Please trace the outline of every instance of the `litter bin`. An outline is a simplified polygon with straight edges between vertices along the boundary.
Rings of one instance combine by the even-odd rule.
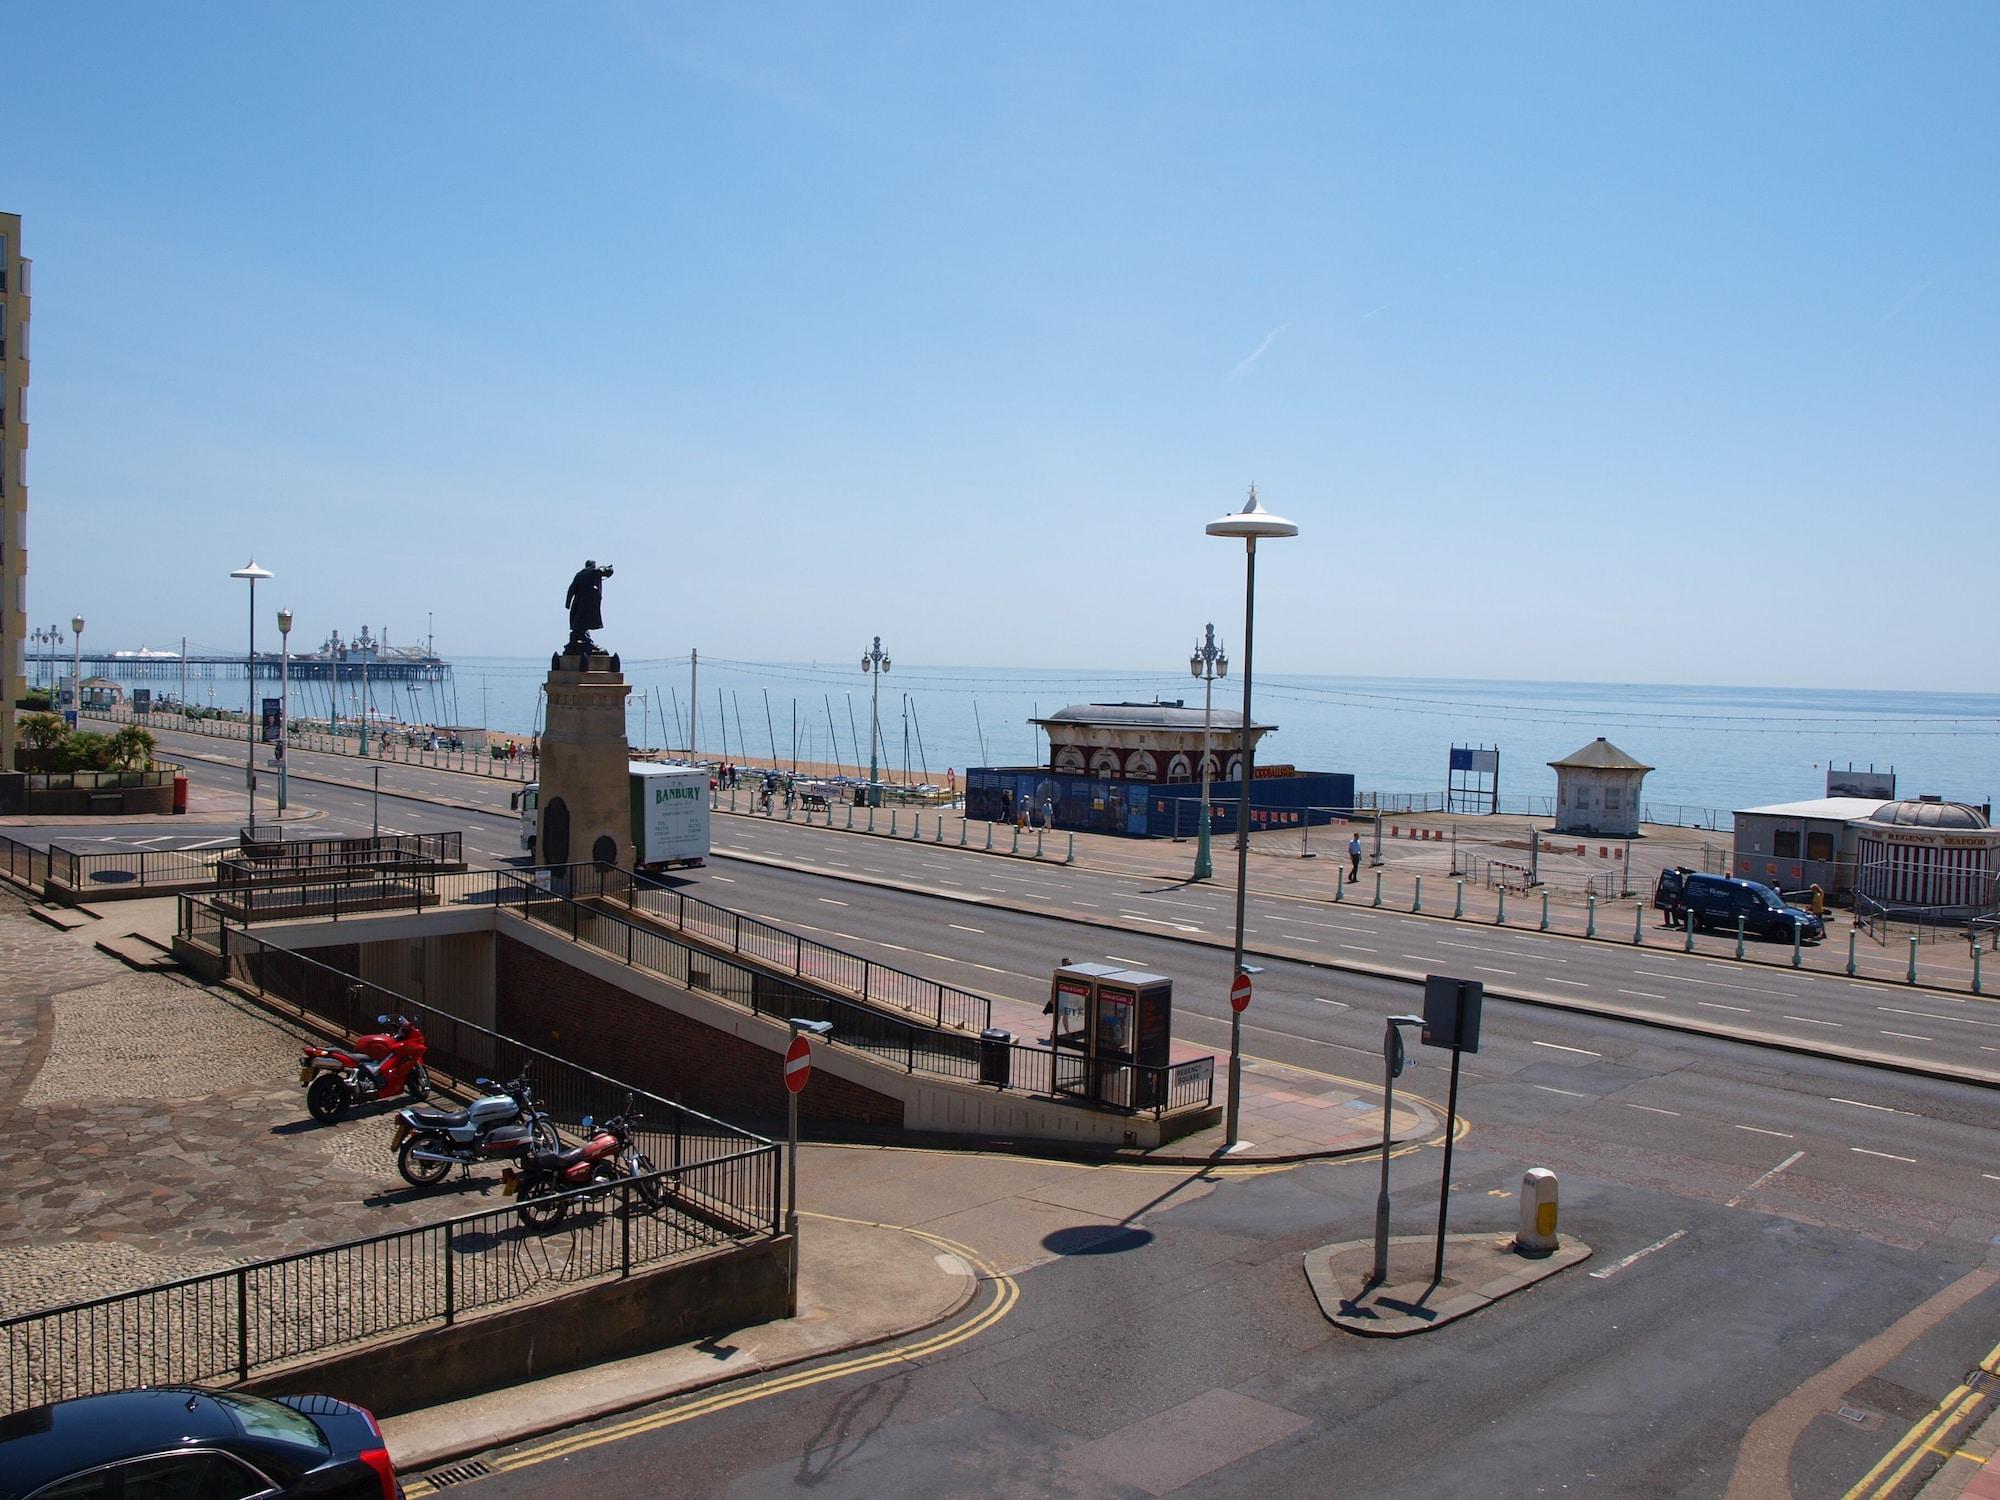
[[[185,814],[188,810],[189,779],[183,775],[176,775],[173,780],[173,792],[172,811],[176,814]]]
[[[979,1082],[1005,1089],[1010,1082],[1012,1034],[1004,1029],[990,1028],[980,1032],[979,1067]]]

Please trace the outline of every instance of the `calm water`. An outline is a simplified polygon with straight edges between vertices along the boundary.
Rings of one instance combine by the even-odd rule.
[[[2000,695],[1759,688],[1273,675],[1256,680],[1254,715],[1280,728],[1262,743],[1259,760],[1352,773],[1365,791],[1441,793],[1453,743],[1499,747],[1502,804],[1510,809],[1554,795],[1554,773],[1546,766],[1601,734],[1654,769],[1643,795],[1658,815],[1674,807],[1729,809],[1823,794],[1827,764],[1895,768],[1899,791],[1984,803],[2000,788]],[[1046,746],[1027,719],[1080,702],[1174,700],[1201,707],[1201,685],[1186,675],[897,666],[880,681],[884,764],[923,771],[941,782],[947,768],[1040,762]],[[870,682],[855,664],[755,664],[702,659],[698,744],[707,755],[791,756],[795,742],[801,760],[867,761]],[[517,734],[535,729],[546,659],[462,658],[455,663],[462,720]],[[683,660],[624,663],[632,694],[628,732],[635,744],[686,744],[690,676]],[[1217,683],[1216,707],[1241,708],[1241,683],[1232,677]]]

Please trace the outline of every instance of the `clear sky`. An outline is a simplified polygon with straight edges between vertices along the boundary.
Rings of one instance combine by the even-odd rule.
[[[29,614],[36,625],[85,613],[93,644],[241,643],[243,588],[225,575],[254,552],[307,643],[366,622],[460,655],[548,652],[565,636],[561,591],[586,556],[615,562],[603,641],[628,655],[856,660],[876,632],[907,662],[1173,669],[1208,618],[1234,648],[1241,633],[1241,548],[1201,534],[1251,483],[1303,533],[1260,553],[1258,664],[1275,671],[1990,689],[2000,453],[2000,5],[1220,5],[102,4],[13,0],[6,10],[0,193],[36,263]]]

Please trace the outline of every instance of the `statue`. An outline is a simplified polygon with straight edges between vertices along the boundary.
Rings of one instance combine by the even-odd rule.
[[[606,655],[591,639],[589,631],[603,628],[601,609],[603,579],[612,576],[614,569],[609,563],[600,568],[594,560],[587,560],[584,566],[574,577],[567,591],[565,604],[569,611],[570,637],[561,655],[570,656]]]

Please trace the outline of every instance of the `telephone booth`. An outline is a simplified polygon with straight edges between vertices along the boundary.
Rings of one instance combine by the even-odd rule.
[[[1151,1108],[1163,1102],[1164,1073],[1170,1054],[1172,981],[1164,976],[1094,962],[1057,967],[1052,983],[1054,1093],[1096,1106],[1128,1110]]]

